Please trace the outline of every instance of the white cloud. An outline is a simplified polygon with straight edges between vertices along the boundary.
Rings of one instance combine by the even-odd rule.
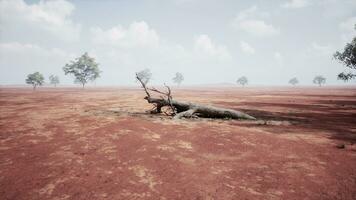
[[[231,57],[229,52],[227,48],[226,47],[222,45],[218,45],[213,42],[208,35],[202,34],[197,37],[195,41],[195,51],[200,54],[215,57],[221,59],[226,59]]]
[[[348,18],[348,19],[340,23],[340,25],[339,25],[341,30],[349,31],[353,31],[355,30],[356,20],[356,16],[354,17]]]
[[[329,45],[321,45],[315,42],[314,41],[311,45],[311,47],[309,51],[311,51],[311,53],[313,53],[317,55],[324,56],[331,56],[333,53],[333,48]]]
[[[41,0],[37,3],[33,4],[28,4],[22,0],[4,0],[0,2],[0,17],[3,25],[2,29],[8,28],[8,27],[12,28],[14,23],[15,24],[26,27],[28,26],[42,30],[50,33],[61,39],[71,41],[79,39],[80,29],[80,25],[73,22],[70,18],[72,13],[75,8],[73,4],[65,0],[57,0],[47,1]]]
[[[282,54],[279,52],[274,52],[273,57],[274,55],[274,58],[280,66],[281,65],[283,64],[283,59],[284,61]]]
[[[271,36],[277,35],[280,34],[280,30],[272,25],[271,24],[267,24],[265,21],[261,20],[256,20],[250,19],[252,20],[246,20],[240,21],[238,25],[239,29],[251,34],[252,35],[260,37]]]
[[[196,2],[196,0],[173,0],[174,3],[178,5],[184,4],[188,4]]]
[[[309,0],[290,0],[290,1],[285,3],[281,5],[281,7],[288,8],[302,8],[307,6],[311,4],[310,3]]]
[[[19,83],[24,83],[25,78],[28,74],[33,72],[38,71],[47,77],[51,74],[55,74],[60,76],[61,81],[70,80],[66,82],[72,83],[71,77],[64,77],[63,74],[62,67],[68,62],[76,57],[76,54],[70,53],[58,48],[45,48],[36,44],[28,43],[10,42],[8,43],[0,43],[0,79],[5,81],[3,82],[8,84]]]
[[[280,32],[279,28],[274,27],[272,24],[269,24],[265,22],[265,18],[269,17],[269,13],[258,10],[257,6],[253,6],[249,8],[238,13],[238,14],[235,18],[232,23],[232,27],[236,29],[237,30],[241,30],[246,32],[252,35],[260,37],[265,37],[269,36],[278,35]]]
[[[54,56],[61,57],[65,57],[69,58],[74,56],[73,54],[69,54],[64,51],[64,50],[57,48],[55,48],[47,49],[35,44],[25,43],[25,44],[17,42],[12,42],[8,43],[0,43],[0,50],[1,54],[0,55],[11,54],[11,53],[16,54],[21,54],[34,53],[40,55],[44,57]]]
[[[159,36],[155,30],[149,27],[147,23],[143,21],[139,22],[134,22],[130,24],[128,28],[125,28],[120,25],[118,25],[107,30],[103,30],[103,29],[99,27],[95,27],[91,28],[92,37],[92,41],[97,44],[111,45],[115,46],[124,47],[142,47],[147,46],[152,47],[158,45],[160,40]]]
[[[241,41],[240,44],[240,46],[243,52],[247,54],[254,54],[255,52],[255,50],[251,45],[244,41]]]
[[[351,17],[340,23],[339,27],[342,32],[341,37],[343,41],[343,43],[348,42],[350,42],[353,37],[355,37],[356,33],[356,16],[352,17]]]
[[[266,18],[270,16],[271,15],[267,12],[259,10],[257,6],[255,5],[248,8],[239,12],[235,19],[236,20],[240,21],[243,20],[250,18],[257,18],[255,17],[262,18]]]

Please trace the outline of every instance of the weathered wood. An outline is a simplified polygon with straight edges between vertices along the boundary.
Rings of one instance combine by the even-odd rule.
[[[194,114],[200,117],[213,118],[222,118],[243,119],[248,119],[253,120],[257,119],[245,113],[238,111],[230,109],[223,108],[211,106],[203,105],[187,102],[183,102],[172,100],[171,102],[172,106],[176,109],[178,115],[182,117],[175,117],[177,120],[177,118],[186,117],[185,115],[179,115],[182,112],[188,111],[189,109],[190,116]],[[144,98],[149,102],[147,103],[155,104],[160,108],[166,106],[170,106],[169,102],[165,99],[154,98],[148,97],[150,98]],[[159,113],[158,110],[157,113]]]
[[[199,117],[212,118],[221,118],[242,119],[255,120],[256,118],[245,113],[238,111],[230,109],[211,106],[203,105],[187,102],[182,102],[174,100],[171,95],[171,90],[167,85],[168,92],[166,93],[160,91],[154,88],[147,88],[145,83],[137,76],[136,77],[141,84],[147,96],[143,99],[146,99],[148,103],[155,105],[156,109],[152,113],[161,113],[161,108],[166,106],[171,108],[173,117],[175,119],[179,119],[184,117],[189,118],[195,116]],[[166,98],[162,97],[158,98],[151,97],[149,90],[166,96]]]
[[[189,110],[181,112],[177,114],[172,118],[175,119],[180,119],[184,117],[186,118],[190,118],[194,116],[192,115],[197,111],[194,109],[189,109]]]

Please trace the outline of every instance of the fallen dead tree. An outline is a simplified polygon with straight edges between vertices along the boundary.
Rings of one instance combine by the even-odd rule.
[[[151,113],[162,113],[162,107],[168,107],[171,112],[164,112],[168,115],[174,116],[174,119],[198,117],[211,118],[222,118],[241,119],[245,119],[254,120],[257,119],[245,113],[239,111],[211,106],[203,105],[187,102],[182,102],[173,100],[171,93],[171,89],[166,85],[164,86],[167,88],[167,92],[163,92],[155,88],[151,87],[151,88],[147,87],[145,82],[136,74],[136,78],[141,84],[146,94],[146,98],[147,102],[154,105],[154,107],[151,111]],[[161,95],[159,99],[151,96],[150,92],[154,92]]]

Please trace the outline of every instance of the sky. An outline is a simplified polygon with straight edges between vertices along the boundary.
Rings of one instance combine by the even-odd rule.
[[[173,84],[172,79],[177,71],[185,76],[182,85],[234,83],[241,76],[248,77],[250,85],[287,85],[290,78],[297,77],[301,85],[311,85],[314,77],[319,74],[326,78],[328,85],[355,84],[355,81],[345,83],[337,79],[337,74],[347,69],[332,57],[334,52],[342,49],[356,34],[354,27],[356,23],[356,0],[350,0],[213,0],[74,0],[0,0],[0,85],[25,84],[26,75],[37,71],[43,74],[48,82],[48,78],[51,74],[58,75],[62,84],[67,85],[74,84],[73,77],[64,75],[63,66],[86,52],[97,61],[102,72],[101,77],[96,81],[97,85],[135,85],[134,72],[149,68],[153,75],[151,84]]]

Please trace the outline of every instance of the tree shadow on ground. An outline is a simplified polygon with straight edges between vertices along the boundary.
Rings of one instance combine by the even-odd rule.
[[[243,109],[239,109],[261,120],[266,120],[289,121],[293,127],[289,127],[295,129],[315,132],[326,133],[330,134],[329,138],[332,139],[345,141],[353,143],[356,143],[356,134],[355,129],[356,121],[356,117],[354,112],[350,112],[347,109],[343,111],[339,109],[330,108],[329,106],[315,105],[309,105],[304,109],[299,112],[272,112],[263,110]],[[298,107],[301,105],[289,104],[267,103],[263,103],[264,107],[278,107],[293,108]],[[277,133],[294,132],[293,130],[289,130],[284,127],[273,127],[273,130],[277,132]],[[252,103],[248,106],[256,106],[256,103]],[[252,125],[245,125],[248,126],[254,126]],[[259,102],[258,105],[262,105]]]
[[[247,127],[257,127],[267,129],[271,132],[278,134],[291,133],[295,134],[308,132],[312,132],[324,134],[327,133],[330,139],[340,140],[349,142],[356,143],[355,122],[355,112],[351,112],[341,109],[346,106],[353,106],[353,101],[319,101],[312,104],[280,103],[244,102],[244,106],[251,108],[259,108],[255,109],[240,108],[238,103],[225,102],[220,102],[220,105],[224,104],[228,104],[228,107],[244,112],[257,118],[259,121],[251,123],[236,123],[232,121],[231,125],[235,125]],[[92,109],[84,111],[95,115],[114,116],[127,116],[138,117],[146,119],[163,120],[171,119],[171,117],[163,114],[151,114],[148,112],[134,112],[122,109],[111,109],[103,110]],[[284,112],[270,111],[268,110],[273,107],[273,108],[280,107]],[[191,120],[200,120],[198,119],[188,119]]]

